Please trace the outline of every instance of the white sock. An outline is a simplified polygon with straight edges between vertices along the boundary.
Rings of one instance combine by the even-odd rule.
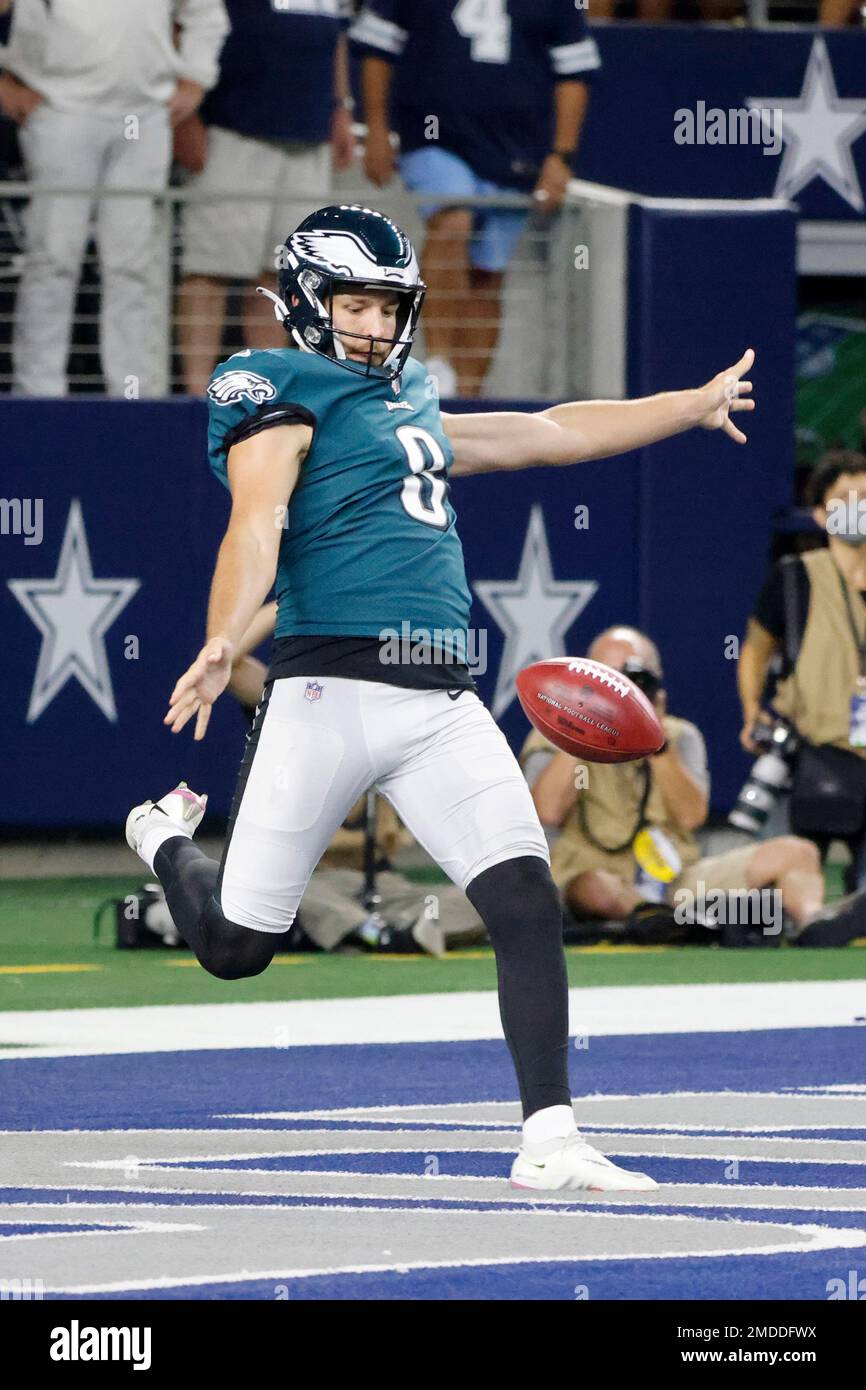
[[[523,1146],[531,1149],[540,1145],[547,1145],[552,1141],[561,1141],[569,1137],[576,1129],[572,1107],[568,1105],[558,1105],[545,1108],[532,1114],[523,1124]]]
[[[161,846],[169,839],[182,835],[188,838],[192,838],[175,824],[167,820],[164,825],[158,825],[148,828],[142,839],[139,855],[151,871],[154,872],[154,859]]]

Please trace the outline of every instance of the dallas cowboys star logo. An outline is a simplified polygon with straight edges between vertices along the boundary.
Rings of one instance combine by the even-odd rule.
[[[80,502],[76,499],[70,504],[57,570],[53,578],[8,580],[8,586],[43,637],[27,714],[27,723],[35,722],[70,678],[75,676],[108,720],[116,722],[117,716],[104,640],[104,635],[141,585],[138,579],[94,579]]]
[[[541,506],[537,504],[532,507],[516,581],[477,581],[473,587],[506,636],[492,704],[492,713],[497,719],[515,697],[515,679],[521,669],[534,661],[567,654],[564,640],[566,634],[598,589],[597,582],[589,580],[556,581],[554,577]]]
[[[813,42],[799,99],[748,98],[748,106],[761,109],[762,125],[772,134],[772,107],[783,111],[782,132],[785,150],[774,190],[774,197],[792,198],[815,178],[821,177],[844,200],[859,212],[864,212],[864,200],[850,147],[866,129],[866,98],[842,99],[838,97],[830,58],[824,37],[816,37]]]

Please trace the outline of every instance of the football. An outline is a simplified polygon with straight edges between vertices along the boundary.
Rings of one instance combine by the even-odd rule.
[[[521,706],[533,726],[557,747],[573,756],[592,762],[616,763],[637,759],[659,752],[666,737],[658,715],[649,700],[628,677],[606,665],[584,658],[561,657],[539,661],[523,669],[517,676],[516,685]]]

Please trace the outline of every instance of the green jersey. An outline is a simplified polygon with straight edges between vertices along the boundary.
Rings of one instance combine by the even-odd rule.
[[[227,486],[227,455],[232,445],[264,429],[287,423],[307,423],[314,432],[283,522],[276,579],[278,607],[276,638],[330,635],[394,638],[421,632],[432,644],[458,656],[465,652],[471,599],[447,481],[454,454],[442,427],[435,389],[421,364],[410,359],[397,382],[356,373],[319,356],[292,349],[242,351],[218,366],[209,387],[209,458],[214,472]]]

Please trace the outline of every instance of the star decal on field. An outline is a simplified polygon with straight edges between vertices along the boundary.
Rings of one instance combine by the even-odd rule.
[[[599,588],[598,583],[590,580],[555,580],[541,506],[536,504],[532,508],[523,547],[517,579],[510,581],[490,580],[478,581],[472,587],[506,636],[492,704],[492,714],[498,718],[515,697],[515,680],[519,671],[534,661],[566,654],[565,635]]]
[[[80,502],[75,498],[70,506],[55,577],[51,578],[8,580],[9,588],[43,636],[27,714],[27,723],[35,722],[70,678],[75,676],[108,720],[115,722],[117,717],[105,644],[105,633],[141,586],[138,579],[94,579]]]
[[[851,150],[853,144],[866,129],[866,97],[843,99],[838,97],[830,58],[824,37],[816,37],[813,42],[799,98],[748,98],[748,107],[761,109],[762,126],[772,134],[773,108],[782,111],[782,136],[785,148],[774,191],[774,197],[792,198],[816,178],[821,177],[845,201],[859,212],[864,212],[864,200]]]

